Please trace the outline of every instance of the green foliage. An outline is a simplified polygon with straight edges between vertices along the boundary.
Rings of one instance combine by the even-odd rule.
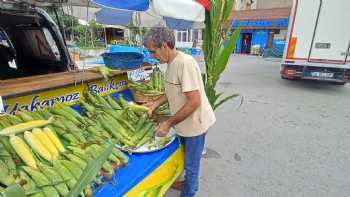
[[[97,40],[103,40],[104,38],[104,33],[103,26],[97,23],[95,19],[91,20],[87,26],[79,23],[78,19],[70,15],[65,14],[62,10],[57,10],[58,17],[64,31],[67,40],[68,39],[74,41],[79,47],[84,48],[96,48],[95,44]],[[57,24],[58,24],[58,22],[53,10],[53,8],[45,8],[46,12],[47,11]]]
[[[217,93],[216,88],[217,83],[221,75],[226,68],[227,63],[236,45],[237,40],[240,33],[240,28],[230,35],[226,35],[224,27],[231,12],[233,5],[233,0],[211,0],[211,8],[210,13],[206,13],[205,28],[203,38],[204,36],[203,45],[203,50],[205,62],[206,72],[203,78],[205,86],[205,90],[210,103],[214,110],[216,109],[224,103],[238,96],[237,94],[234,94],[221,99],[222,93]],[[226,38],[226,46],[224,46],[224,41]]]

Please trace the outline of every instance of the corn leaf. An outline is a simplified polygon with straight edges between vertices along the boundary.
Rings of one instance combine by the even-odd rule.
[[[78,196],[78,194],[82,192],[84,188],[90,184],[95,178],[101,168],[103,164],[107,159],[110,154],[111,154],[114,147],[114,145],[112,143],[108,145],[108,146],[100,155],[100,156],[93,161],[88,164],[81,175],[78,180],[79,180],[75,186],[68,194],[67,197],[74,197]]]
[[[23,189],[20,185],[16,184],[13,184],[9,186],[5,189],[5,191],[0,193],[0,196],[3,197],[26,197],[25,191]]]
[[[206,25],[203,37],[203,51],[205,62],[206,73],[202,76],[204,81],[205,89],[208,99],[214,110],[225,102],[237,96],[234,95],[230,96],[218,101],[222,94],[222,93],[217,94],[216,89],[216,85],[221,75],[224,71],[226,67],[228,61],[236,45],[237,40],[240,33],[240,29],[237,30],[226,40],[227,42],[226,46],[224,46],[225,34],[224,28],[231,13],[234,2],[233,0],[210,0],[211,6],[210,12],[206,14],[205,26]]]
[[[238,38],[240,34],[240,28],[234,31],[234,32],[230,37],[225,48],[221,52],[219,55],[220,58],[217,61],[217,63],[215,67],[214,76],[214,83],[216,83],[219,78],[221,74],[225,69],[228,61],[236,45]]]
[[[232,10],[234,3],[234,1],[226,1],[224,8],[222,20],[222,21],[224,25],[227,20]]]
[[[239,96],[239,94],[234,94],[230,96],[228,96],[226,97],[214,105],[214,110],[224,103],[234,98]]]

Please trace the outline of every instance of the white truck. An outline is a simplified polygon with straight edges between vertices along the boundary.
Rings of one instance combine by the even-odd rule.
[[[281,69],[281,77],[284,79],[305,79],[327,81],[337,84],[342,85],[350,81],[350,20],[350,0],[294,0],[293,6],[291,12],[290,21],[287,39],[287,43],[285,49]]]

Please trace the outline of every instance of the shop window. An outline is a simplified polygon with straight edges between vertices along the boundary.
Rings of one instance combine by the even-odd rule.
[[[181,42],[181,32],[179,31],[177,31],[177,37],[176,35],[177,39],[176,38],[177,42]]]
[[[187,31],[182,31],[181,34],[181,38],[182,36],[181,41],[183,42],[187,42]]]

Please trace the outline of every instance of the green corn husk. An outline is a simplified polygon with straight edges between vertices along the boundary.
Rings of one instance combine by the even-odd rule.
[[[57,190],[52,186],[45,186],[41,188],[43,193],[44,193],[45,196],[50,197],[60,197],[60,196]]]
[[[40,168],[41,170],[44,174],[51,182],[51,183],[55,188],[61,196],[64,196],[68,194],[69,192],[67,185],[66,186],[64,179],[60,176],[61,175],[52,168],[48,166],[41,165]]]
[[[4,185],[8,186],[14,183],[15,182],[15,178],[14,177],[10,172],[9,168],[6,165],[1,159],[0,162],[0,183],[4,184]]]
[[[22,168],[32,179],[38,187],[40,187],[47,186],[51,184],[49,180],[46,177],[46,176],[39,171],[31,167],[26,166],[22,166]]]
[[[4,190],[4,191],[0,193],[0,196],[9,197],[26,197],[26,195],[24,189],[18,184],[13,184],[9,186]]]
[[[109,144],[104,150],[94,161],[95,162],[90,162],[86,168],[85,169],[83,174],[79,179],[79,181],[73,189],[72,188],[67,196],[68,197],[75,197],[87,187],[95,178],[101,168],[101,167],[111,153],[114,146],[113,144]]]
[[[60,173],[61,178],[65,179],[67,181],[65,182],[69,188],[70,189],[71,189],[76,185],[77,181],[70,171],[64,166],[58,162],[56,161],[54,161],[53,168],[59,175]]]
[[[83,170],[87,165],[87,163],[83,160],[75,155],[71,154],[65,154],[66,157],[71,161],[75,163],[81,167]]]
[[[74,176],[76,180],[79,180],[79,178],[83,173],[83,169],[77,164],[73,162],[66,160],[60,160],[59,162],[68,169],[70,173]]]

